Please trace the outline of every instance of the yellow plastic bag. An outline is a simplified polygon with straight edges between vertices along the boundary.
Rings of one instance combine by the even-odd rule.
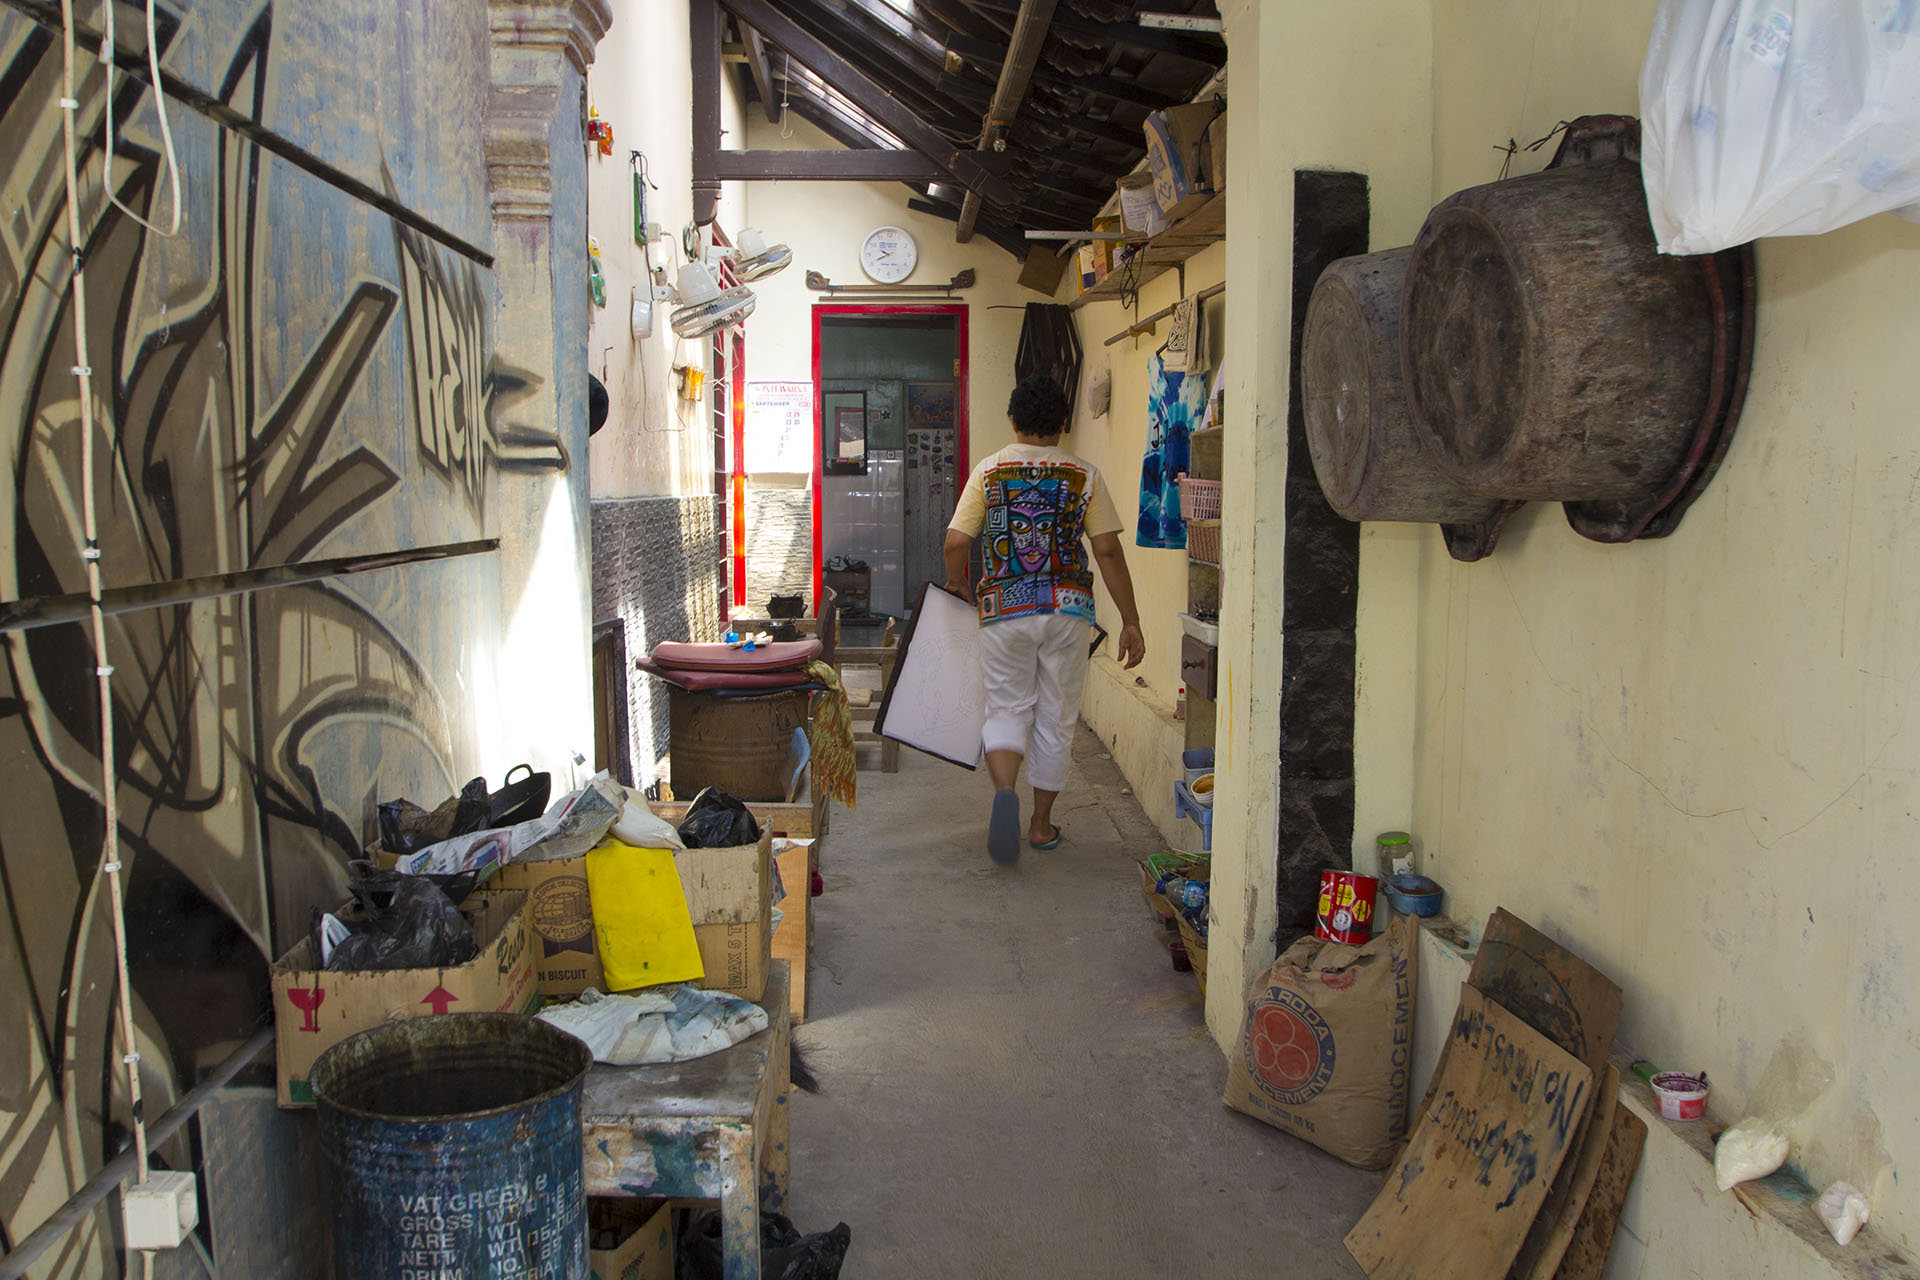
[[[659,984],[701,979],[704,972],[687,901],[671,851],[635,847],[609,839],[586,855],[588,885],[598,948],[608,991],[615,992]]]

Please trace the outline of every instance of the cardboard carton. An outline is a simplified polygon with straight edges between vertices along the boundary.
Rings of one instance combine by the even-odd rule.
[[[1221,113],[1212,102],[1167,108],[1148,115],[1143,127],[1157,204],[1170,222],[1184,218],[1204,205],[1214,191],[1210,127]]]
[[[722,990],[754,1002],[763,999],[771,958],[772,874],[771,832],[764,829],[757,844],[675,852],[675,861],[686,895],[706,975],[699,984],[709,989]]]
[[[331,973],[317,967],[310,939],[304,939],[273,965],[271,976],[275,1022],[279,1106],[291,1108],[313,1105],[307,1075],[321,1052],[349,1036],[393,1020],[451,1012],[530,1012],[537,1002],[528,938],[526,894],[515,892],[479,892],[468,900],[479,909],[470,917],[480,954],[467,964],[446,968]]]
[[[706,975],[700,985],[758,1001],[764,993],[771,942],[771,833],[764,830],[758,845],[674,852],[676,867],[686,892]],[[490,889],[525,893],[534,977],[540,996],[569,999],[590,988],[605,989],[586,877],[586,861],[584,857],[507,863],[488,882]],[[376,850],[381,866],[392,866],[392,856]]]
[[[671,1207],[668,1203],[595,1198],[589,1201],[589,1229],[593,1240],[610,1230],[618,1233],[619,1243],[611,1248],[589,1250],[589,1267],[592,1280],[674,1280],[675,1262]]]

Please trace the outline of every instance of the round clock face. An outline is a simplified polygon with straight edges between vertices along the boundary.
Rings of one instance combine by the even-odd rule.
[[[909,233],[897,227],[885,226],[876,229],[869,234],[861,248],[861,265],[870,278],[881,283],[897,283],[907,278],[914,269],[917,259],[917,246]]]

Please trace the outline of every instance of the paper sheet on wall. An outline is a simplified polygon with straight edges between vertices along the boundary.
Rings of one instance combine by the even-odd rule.
[[[751,474],[809,474],[813,466],[813,442],[812,437],[813,387],[810,382],[749,382],[746,387],[744,435],[746,471]]]
[[[971,769],[976,767],[980,758],[985,709],[977,611],[974,606],[929,581],[916,608],[875,724],[880,735]]]

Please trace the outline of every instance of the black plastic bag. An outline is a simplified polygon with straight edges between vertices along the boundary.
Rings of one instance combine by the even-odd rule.
[[[850,1243],[851,1229],[843,1221],[827,1232],[803,1236],[785,1215],[763,1210],[761,1217],[761,1275],[767,1280],[837,1280]],[[675,1270],[676,1280],[724,1280],[721,1216],[716,1209],[693,1213],[680,1237]]]
[[[334,947],[324,968],[334,972],[452,967],[473,960],[479,952],[472,930],[449,891],[430,878],[377,870],[353,882],[351,887],[360,907],[357,918],[342,920],[353,933]],[[472,876],[444,877],[463,898],[472,885]]]
[[[678,829],[679,833],[687,848],[723,848],[755,843],[760,837],[759,826],[745,803],[718,789],[709,787],[697,794]]]
[[[454,837],[488,829],[491,810],[491,796],[484,777],[475,777],[460,792],[429,812],[405,798],[383,802],[378,807],[382,847],[388,852],[397,855],[409,854]]]

